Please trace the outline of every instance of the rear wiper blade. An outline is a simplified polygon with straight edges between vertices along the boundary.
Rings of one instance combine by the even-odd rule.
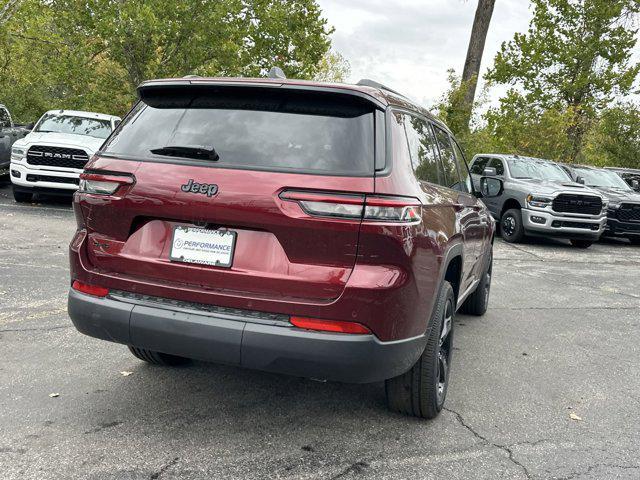
[[[166,146],[161,148],[151,149],[150,152],[156,155],[165,156],[180,157],[200,159],[204,159],[212,161],[218,161],[220,158],[218,154],[214,148],[197,147],[187,146]]]

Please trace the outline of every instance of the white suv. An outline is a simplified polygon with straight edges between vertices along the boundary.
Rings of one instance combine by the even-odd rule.
[[[119,117],[97,113],[66,110],[56,110],[45,113],[26,137],[15,142],[12,147],[10,169],[14,197],[17,202],[29,202],[33,193],[61,194],[74,192],[78,188],[79,176],[90,157],[98,150],[120,121]]]

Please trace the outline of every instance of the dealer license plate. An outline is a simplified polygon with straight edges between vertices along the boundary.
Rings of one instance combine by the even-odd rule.
[[[178,226],[174,228],[170,256],[171,260],[180,262],[211,265],[223,267],[230,267],[232,264],[236,238],[236,232],[225,230],[215,230],[199,228]]]

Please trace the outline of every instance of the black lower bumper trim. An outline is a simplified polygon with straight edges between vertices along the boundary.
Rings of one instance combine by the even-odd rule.
[[[604,236],[611,237],[625,237],[629,238],[631,237],[636,238],[640,237],[640,223],[636,222],[623,222],[617,219],[609,218],[607,224]]]
[[[292,375],[352,383],[370,383],[394,377],[408,371],[423,352],[426,342],[426,336],[390,342],[381,342],[373,335],[354,335],[308,331],[289,326],[260,323],[249,317],[245,321],[200,311],[189,312],[156,306],[142,305],[110,298],[97,298],[70,290],[68,312],[78,331],[93,337],[185,357]]]
[[[13,184],[13,188],[15,191],[34,194],[40,194],[54,196],[67,197],[71,198],[75,192],[75,190],[61,188],[61,189],[52,188],[36,187],[29,187]]]

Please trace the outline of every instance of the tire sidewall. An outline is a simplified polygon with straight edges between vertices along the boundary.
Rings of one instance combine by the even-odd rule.
[[[443,287],[441,294],[442,307],[437,318],[434,318],[434,322],[432,326],[431,335],[435,344],[435,348],[429,351],[429,343],[423,355],[423,368],[429,368],[432,374],[425,377],[430,379],[427,385],[423,385],[423,388],[432,390],[432,392],[423,392],[423,396],[431,402],[436,412],[440,412],[442,409],[446,400],[450,378],[453,353],[455,306],[455,298],[452,288],[447,282]],[[439,377],[438,373],[439,369],[438,363],[439,343],[440,334],[447,310],[447,304],[451,302],[452,313],[453,317],[448,341],[449,345],[448,368],[442,397],[438,399],[437,393]]]
[[[500,223],[500,229],[502,238],[508,243],[512,243],[517,242],[521,240],[523,236],[523,229],[522,214],[520,210],[514,209],[510,209],[505,212],[501,218]],[[514,232],[510,235],[505,232],[503,226],[506,219],[513,218],[515,223],[515,227]]]

